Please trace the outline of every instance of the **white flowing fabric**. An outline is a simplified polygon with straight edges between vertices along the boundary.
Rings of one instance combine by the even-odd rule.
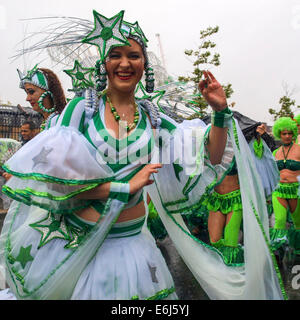
[[[231,127],[229,131],[235,154],[239,175],[243,207],[243,220],[244,252],[245,262],[244,266],[234,267],[226,266],[218,252],[202,244],[194,237],[190,233],[184,223],[180,214],[168,214],[166,207],[162,200],[168,193],[172,193],[174,189],[174,178],[169,176],[167,170],[160,170],[155,180],[157,184],[146,188],[167,230],[179,253],[195,277],[211,299],[283,299],[285,294],[281,281],[274,265],[275,261],[269,246],[269,235],[268,216],[266,207],[263,187],[252,159],[249,147],[236,121],[236,131]]]
[[[230,128],[229,140],[221,164],[214,166],[210,164],[205,150],[208,128],[198,121],[193,121],[179,125],[161,113],[161,125],[155,138],[154,154],[151,163],[163,162],[163,167],[155,177],[155,184],[147,188],[154,203],[169,234],[182,257],[211,299],[283,299],[281,289],[268,246],[268,222],[263,189],[260,181],[247,144],[237,125]],[[40,234],[29,225],[44,220],[51,213],[57,216],[54,224],[65,218],[62,213],[74,211],[81,204],[74,200],[73,196],[88,187],[92,187],[109,179],[121,178],[129,166],[133,175],[135,168],[132,163],[126,164],[117,173],[113,173],[110,167],[97,161],[97,151],[75,127],[60,125],[60,120],[57,125],[42,133],[23,147],[6,165],[15,175],[6,186],[6,191],[17,200],[13,202],[6,217],[0,239],[0,261],[7,271],[7,281],[11,289],[21,299],[70,299],[77,283],[81,286],[80,276],[92,260],[100,255],[108,233],[116,221],[125,204],[116,199],[107,201],[101,218],[75,250],[65,250],[66,239],[54,239],[38,249]],[[201,196],[212,190],[215,183],[222,178],[229,167],[235,153],[240,179],[243,205],[244,222],[245,266],[226,266],[219,251],[193,238],[179,215],[201,205]],[[66,106],[64,113],[71,116],[71,123],[84,123],[84,100],[77,104],[70,102],[71,114]],[[135,151],[135,146],[147,145],[152,138],[148,135],[142,135],[131,146]],[[26,262],[20,263],[22,250],[31,250]],[[95,134],[93,143],[105,144],[102,137]],[[172,289],[164,287],[158,288],[162,291]],[[158,257],[157,264],[163,266]],[[93,119],[89,123],[90,127],[94,124]],[[184,130],[191,126],[194,130]],[[145,159],[145,154],[141,154],[141,159]],[[108,260],[107,268],[111,265]]]
[[[270,196],[275,189],[280,179],[280,174],[275,160],[273,156],[271,151],[265,141],[261,139],[263,146],[263,150],[264,150],[262,158],[260,160],[256,155],[255,157],[254,151],[253,144],[255,140],[253,138],[249,144],[251,153],[253,158],[264,189],[265,197]]]

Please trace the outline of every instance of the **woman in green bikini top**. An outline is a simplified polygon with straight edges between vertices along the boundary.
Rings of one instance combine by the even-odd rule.
[[[278,168],[280,172],[280,181],[276,189],[272,194],[272,201],[275,218],[275,222],[274,226],[270,231],[270,235],[274,250],[278,249],[277,244],[281,242],[277,239],[288,239],[289,246],[293,247],[296,253],[300,253],[300,212],[299,189],[299,183],[297,178],[300,174],[300,145],[294,142],[298,135],[297,123],[288,117],[282,117],[275,122],[273,128],[273,133],[276,138],[281,140],[282,144],[279,148],[274,151],[273,154],[276,160]],[[288,230],[286,225],[287,219],[287,213],[289,209],[295,227]]]

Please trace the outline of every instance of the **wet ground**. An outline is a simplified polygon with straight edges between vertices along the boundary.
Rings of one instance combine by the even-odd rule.
[[[174,280],[177,294],[180,300],[210,300],[206,294],[195,279],[177,252],[172,242],[168,236],[163,240],[159,240],[158,245],[167,263]],[[287,252],[282,260],[279,261],[279,267],[286,292],[288,296],[289,300],[300,300],[300,259],[297,260]],[[0,230],[2,229],[3,221],[5,217],[5,212],[0,209]]]
[[[176,289],[179,299],[184,300],[209,300],[208,296],[205,293],[195,279],[177,252],[170,239],[168,237],[161,241],[159,246],[165,258],[174,280]],[[281,275],[284,287],[289,300],[300,300],[300,258],[297,259],[288,253],[287,252],[281,261],[280,259],[278,265]]]

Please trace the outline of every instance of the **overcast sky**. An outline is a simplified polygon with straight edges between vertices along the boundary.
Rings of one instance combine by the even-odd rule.
[[[19,83],[16,68],[24,70],[24,60],[20,58],[12,63],[9,59],[16,51],[16,45],[23,39],[25,28],[30,28],[20,19],[57,15],[73,16],[93,20],[92,10],[94,9],[106,17],[112,17],[121,10],[125,10],[125,20],[132,22],[138,21],[149,41],[149,49],[159,56],[158,43],[155,35],[159,32],[165,58],[168,73],[176,78],[180,75],[187,75],[193,70],[193,66],[184,54],[184,49],[196,49],[199,44],[199,34],[200,30],[219,25],[220,31],[212,38],[217,44],[216,50],[221,56],[221,66],[211,69],[219,81],[224,84],[231,83],[233,88],[234,92],[229,102],[237,102],[234,109],[256,120],[271,123],[271,117],[268,112],[269,107],[279,109],[279,98],[285,94],[283,83],[285,83],[290,91],[294,91],[292,97],[300,106],[300,0],[216,0],[212,1],[192,0],[153,0],[149,1],[133,0],[109,0],[105,1],[95,0],[76,1],[64,0],[29,0],[25,1],[13,0],[0,0],[0,36],[1,40],[0,61],[0,99],[25,106],[30,106],[25,100],[25,93],[18,87]],[[55,70],[61,77],[65,90],[71,87],[71,81],[59,70]],[[44,65],[40,67],[51,67]]]

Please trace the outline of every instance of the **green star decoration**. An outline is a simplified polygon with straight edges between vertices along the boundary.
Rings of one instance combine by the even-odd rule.
[[[42,235],[38,248],[39,249],[50,241],[56,238],[57,239],[63,239],[67,241],[70,241],[71,239],[65,223],[63,215],[56,215],[50,212],[49,212],[46,218],[43,219],[35,223],[29,225],[31,227],[41,233]]]
[[[142,82],[140,80],[136,87],[135,92],[135,98],[138,99],[151,99],[151,95],[150,95],[147,93],[145,88]]]
[[[158,105],[160,111],[163,112],[164,112],[160,105],[160,101],[164,95],[165,94],[165,90],[155,90],[151,95],[151,101],[156,104],[157,104],[157,107]]]
[[[26,265],[29,261],[33,261],[33,257],[30,254],[30,250],[31,252],[32,245],[29,245],[29,246],[25,248],[22,245],[21,247],[18,255],[15,260],[16,261],[20,262],[21,265],[23,269],[24,269]]]
[[[135,91],[135,98],[138,100],[142,100],[146,99],[149,100],[154,103],[158,106],[160,111],[163,112],[164,112],[160,105],[160,101],[164,95],[165,94],[165,90],[156,90],[152,93],[151,94],[147,93],[145,88],[142,82],[140,81],[137,85]]]
[[[109,19],[103,16],[94,10],[93,12],[94,18],[94,27],[93,31],[86,36],[82,41],[84,43],[88,43],[97,46],[100,54],[101,61],[103,62],[106,58],[108,53],[113,47],[120,46],[129,45],[127,38],[122,34],[121,28],[124,12],[123,10],[113,17]]]
[[[75,60],[73,69],[68,69],[63,71],[70,76],[72,80],[72,85],[75,90],[78,89],[78,90],[87,88],[92,87],[93,89],[94,85],[93,80],[92,81],[93,74],[95,70],[94,68],[85,68],[76,60]]]
[[[36,72],[37,70],[37,65],[38,67],[37,63],[31,70],[27,71],[27,73],[23,80],[26,79],[27,79],[31,80],[33,76]]]
[[[130,28],[130,32],[126,31],[125,32],[126,33],[128,33],[127,35],[128,36],[130,34],[139,36],[142,40],[145,46],[147,47],[147,44],[148,40],[140,27],[137,21],[133,24],[126,21],[123,21],[123,25],[124,25]],[[124,30],[123,26],[122,25],[122,30],[124,34]]]

